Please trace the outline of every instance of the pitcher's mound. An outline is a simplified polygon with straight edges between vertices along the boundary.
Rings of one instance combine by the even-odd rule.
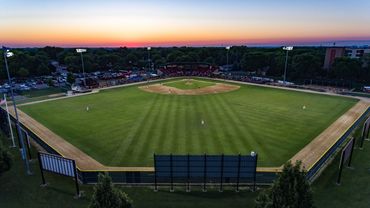
[[[139,89],[149,92],[156,93],[165,94],[186,95],[200,95],[211,94],[228,92],[236,90],[240,88],[240,86],[227,84],[220,83],[216,83],[215,85],[194,89],[187,89],[187,90],[175,88],[175,87],[166,86],[161,84],[156,84],[145,86],[140,86]]]

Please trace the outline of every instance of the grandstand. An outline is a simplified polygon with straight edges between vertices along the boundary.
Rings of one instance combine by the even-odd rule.
[[[169,63],[162,66],[158,69],[159,73],[169,77],[188,76],[194,76],[211,77],[214,73],[218,71],[218,66],[210,65],[212,64],[193,62],[182,62],[180,63]]]

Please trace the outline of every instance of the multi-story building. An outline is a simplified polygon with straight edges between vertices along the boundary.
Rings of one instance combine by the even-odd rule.
[[[349,48],[341,47],[331,47],[326,49],[326,52],[324,64],[324,69],[330,69],[336,58],[343,57],[356,58],[360,58],[366,55],[370,55],[370,49],[367,45],[366,47],[347,47]]]
[[[355,58],[360,58],[367,54],[370,54],[370,48],[346,48],[345,51],[345,55],[346,57]]]
[[[331,68],[332,64],[333,64],[336,58],[343,57],[345,53],[345,48],[343,47],[331,47],[326,49],[326,52],[324,64],[324,69],[328,69]]]

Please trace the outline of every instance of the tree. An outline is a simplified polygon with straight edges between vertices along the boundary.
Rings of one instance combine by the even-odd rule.
[[[293,57],[292,58],[292,63],[290,71],[289,69],[288,77],[295,79],[317,77],[317,76],[322,69],[322,62],[317,56],[313,55],[310,53],[303,53],[305,54],[300,54]]]
[[[67,54],[64,59],[64,63],[67,65],[68,70],[73,72],[77,72],[81,71],[81,61],[80,57],[76,54],[70,53],[71,54]]]
[[[45,52],[48,56],[49,57],[52,59],[55,59],[53,60],[57,59],[57,55],[62,52],[63,52],[64,49],[62,48],[50,46],[46,46],[46,47],[40,49],[40,50]]]
[[[48,85],[52,87],[54,86],[54,84],[52,80],[53,79],[48,79],[47,82]]]
[[[0,140],[0,175],[4,172],[8,171],[11,168],[12,164],[12,159],[11,155],[8,151],[3,145]]]
[[[311,189],[309,184],[305,177],[306,173],[302,170],[300,161],[297,161],[295,165],[293,165],[289,162],[284,165],[282,173],[280,173],[277,179],[272,186],[272,187],[261,193],[256,200],[256,207],[259,208],[313,208],[313,198]]]
[[[24,78],[25,77],[29,76],[29,70],[23,67],[22,67],[17,71],[17,75]]]
[[[133,203],[131,199],[127,196],[127,194],[116,188],[112,183],[112,181],[108,174],[99,174],[98,177],[98,182],[94,188],[94,192],[89,207],[92,208],[131,208],[133,207],[132,203]]]
[[[47,75],[51,73],[51,69],[45,64],[41,63],[43,64],[40,64],[37,68],[36,72],[37,70],[37,73],[35,74],[40,75]]]
[[[352,59],[347,57],[343,57],[341,58],[336,58],[331,69],[331,74],[334,78],[338,79],[349,80],[355,81],[353,80],[359,80],[360,78],[361,71],[362,67],[361,61],[356,59]]]
[[[67,81],[66,79],[67,83],[70,83],[68,84],[73,85],[75,82],[75,78],[73,74],[74,73],[68,73],[67,76]]]

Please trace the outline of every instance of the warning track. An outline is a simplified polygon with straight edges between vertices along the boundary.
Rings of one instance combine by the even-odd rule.
[[[343,135],[355,122],[355,121],[363,115],[369,107],[369,103],[362,101],[360,101],[348,111],[344,114],[313,140],[300,151],[295,155],[293,157],[290,161],[294,162],[298,160],[302,161],[302,165],[308,170],[340,139]]]

